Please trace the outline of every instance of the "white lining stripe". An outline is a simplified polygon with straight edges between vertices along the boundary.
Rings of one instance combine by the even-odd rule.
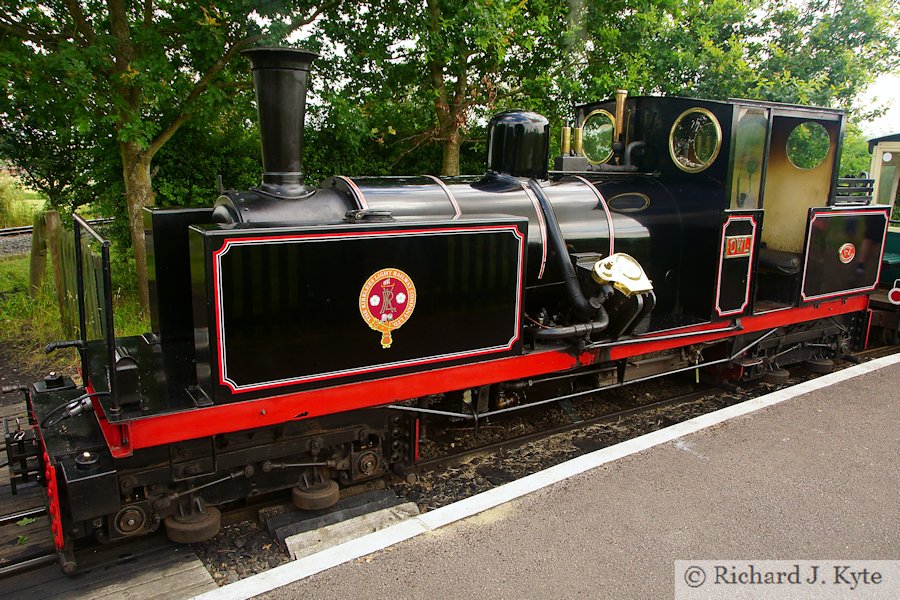
[[[442,355],[433,355],[400,361],[382,363],[338,371],[312,374],[300,377],[291,377],[278,380],[240,384],[229,378],[227,371],[227,344],[223,311],[224,294],[221,260],[233,247],[252,245],[273,245],[307,243],[325,243],[352,240],[367,240],[382,237],[433,237],[449,235],[477,235],[503,233],[513,235],[520,245],[520,251],[517,255],[517,273],[522,273],[527,266],[522,264],[522,250],[528,246],[517,226],[498,226],[485,229],[475,227],[470,229],[426,230],[417,232],[401,230],[356,235],[316,234],[297,234],[293,237],[267,239],[251,238],[227,239],[222,248],[216,252],[214,266],[218,284],[217,302],[215,308],[217,316],[217,342],[219,350],[219,384],[230,388],[232,394],[334,378],[419,364],[437,363],[460,357],[497,352],[510,349],[520,339],[521,327],[520,319],[522,291],[525,284],[524,277],[518,277],[516,300],[516,319],[511,338],[506,346],[495,346]]]
[[[870,372],[900,363],[899,353],[858,365],[707,414],[689,420],[573,459],[520,479],[402,522],[390,527],[361,537],[248,578],[194,597],[203,600],[245,599],[286,585],[492,508],[599,466],[674,440],[724,422]]]
[[[609,234],[609,255],[611,256],[615,251],[615,234],[613,221],[606,200],[598,189],[589,181],[583,177],[578,175],[574,175],[575,178],[581,181],[591,189],[597,198],[606,215]]]
[[[454,217],[452,217],[453,220],[458,219],[461,215],[461,210],[454,195],[453,195],[451,191],[442,180],[435,176],[429,175],[425,175],[425,177],[429,178],[436,182],[440,186],[447,196],[454,209],[455,213]]]
[[[349,177],[343,176],[336,176],[336,178],[345,182],[350,188],[361,210],[368,210],[369,208],[364,195],[357,185]]]
[[[537,277],[538,281],[542,279],[545,271],[548,250],[547,249],[547,228],[544,216],[543,211],[537,198],[529,187],[527,183],[520,183],[524,191],[532,203],[538,219],[541,238],[542,251],[541,264]]]

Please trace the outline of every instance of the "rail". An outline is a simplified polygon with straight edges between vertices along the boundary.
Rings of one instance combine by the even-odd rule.
[[[13,237],[13,236],[29,234],[33,233],[34,227],[30,225],[28,226],[23,226],[6,228],[0,229],[0,237]],[[101,225],[110,223],[115,220],[112,218],[103,218],[99,219],[94,219],[86,221],[89,225]]]

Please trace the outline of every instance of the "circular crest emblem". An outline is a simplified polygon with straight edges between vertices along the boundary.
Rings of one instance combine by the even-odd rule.
[[[851,243],[844,243],[839,249],[839,257],[841,262],[845,264],[850,263],[854,259],[856,251],[855,250],[855,246]]]
[[[894,287],[888,291],[888,298],[891,303],[895,305],[900,305],[900,279],[894,281]]]
[[[389,348],[392,343],[392,331],[401,327],[412,315],[416,302],[416,290],[412,280],[405,272],[394,268],[386,268],[378,271],[368,278],[361,290],[359,298],[359,308],[361,316],[371,329],[382,333],[381,342],[382,348]]]

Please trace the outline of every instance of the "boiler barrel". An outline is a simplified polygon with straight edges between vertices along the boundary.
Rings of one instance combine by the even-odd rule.
[[[552,182],[542,182],[536,189],[528,180],[493,174],[482,177],[439,178],[431,176],[407,177],[390,177],[332,178],[322,183],[322,189],[334,189],[352,197],[357,205],[365,209],[391,211],[395,217],[437,217],[451,219],[490,214],[504,214],[524,217],[529,220],[527,286],[536,287],[562,283],[562,273],[549,236],[553,234],[555,220],[570,252],[608,255],[610,250],[628,252],[643,262],[648,257],[650,231],[635,216],[609,210],[598,187],[588,181],[572,177]],[[539,201],[538,194],[543,194],[552,208],[552,215],[545,214]]]

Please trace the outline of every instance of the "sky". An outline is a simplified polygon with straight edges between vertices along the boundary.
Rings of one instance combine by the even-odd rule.
[[[900,133],[900,74],[881,75],[868,89],[862,96],[860,103],[863,106],[873,102],[880,104],[887,104],[889,108],[885,115],[872,121],[860,124],[863,132],[869,139],[891,134]]]

